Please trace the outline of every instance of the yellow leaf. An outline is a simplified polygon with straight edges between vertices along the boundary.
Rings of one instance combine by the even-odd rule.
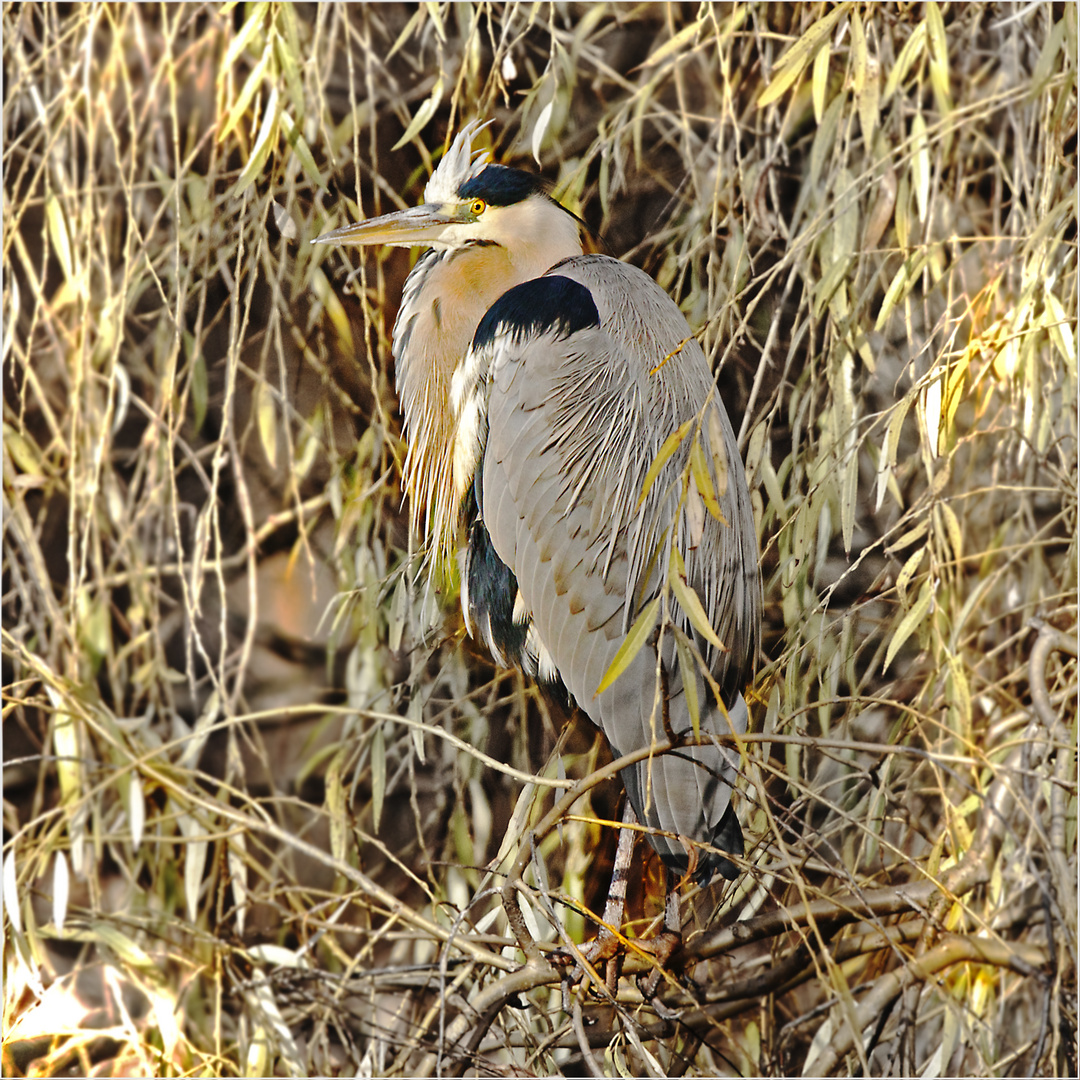
[[[806,65],[816,54],[819,48],[827,45],[828,36],[840,18],[852,5],[846,2],[838,5],[811,26],[780,59],[774,67],[772,80],[759,97],[757,106],[765,107],[780,97],[797,79]]]
[[[264,380],[260,380],[257,385],[255,405],[257,422],[261,443],[271,468],[276,468],[278,436],[278,424],[276,404],[272,393],[268,385]]]
[[[696,592],[686,581],[681,573],[673,573],[670,578],[671,585],[676,598],[693,625],[709,643],[715,647],[726,651],[726,648],[714,630]]]
[[[392,147],[392,151],[396,151],[411,141],[425,127],[437,110],[441,102],[444,86],[441,76],[437,81],[430,96],[422,103],[402,136]]]
[[[708,469],[700,440],[695,438],[691,444],[690,461],[692,477],[702,501],[710,513],[718,520],[723,520],[720,508]]]
[[[261,172],[267,160],[276,140],[279,119],[278,92],[276,86],[271,91],[267,102],[259,132],[250,158],[241,173],[232,194],[233,199],[242,194]]]
[[[661,469],[679,447],[693,423],[692,419],[685,422],[665,439],[656,457],[647,471],[636,508],[640,509]]]
[[[657,596],[643,609],[624,639],[602,679],[594,695],[598,696],[614,683],[617,678],[628,668],[648,639],[656,624],[661,597]]]

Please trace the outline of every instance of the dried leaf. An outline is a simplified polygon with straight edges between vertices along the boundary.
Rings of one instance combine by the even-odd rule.
[[[2,887],[4,906],[15,932],[22,932],[22,922],[14,844],[12,844],[3,860],[2,881]]]
[[[373,830],[378,833],[386,790],[386,747],[383,727],[381,723],[376,729],[372,738],[371,751],[371,773]]]
[[[276,468],[278,443],[278,415],[274,395],[264,378],[257,382],[255,398],[255,408],[260,441],[271,468]]]
[[[248,16],[237,35],[230,43],[221,65],[221,74],[226,73],[235,62],[251,40],[263,27],[266,14],[270,6],[268,2],[258,2],[253,5]]]
[[[924,582],[917,599],[915,603],[902,620],[888,646],[883,668],[883,673],[887,671],[897,653],[910,636],[921,623],[929,611],[937,588],[928,580]]]
[[[57,930],[64,930],[70,891],[70,878],[67,859],[62,851],[57,851],[54,858],[52,909],[52,921]]]
[[[264,111],[261,125],[250,157],[239,177],[231,197],[236,198],[244,192],[261,173],[276,141],[279,117],[278,91],[275,86],[271,91]]]
[[[392,147],[392,151],[396,151],[411,142],[427,124],[434,115],[441,103],[444,90],[444,84],[441,75],[435,85],[430,96],[421,104],[402,136]]]
[[[814,56],[819,48],[826,46],[829,35],[840,18],[845,15],[852,5],[846,2],[838,5],[812,25],[779,60],[773,69],[771,82],[758,98],[758,107],[765,107],[779,98],[798,78],[807,64]]]

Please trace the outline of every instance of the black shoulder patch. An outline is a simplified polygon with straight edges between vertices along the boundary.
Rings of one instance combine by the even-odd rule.
[[[554,331],[565,337],[582,329],[601,325],[598,310],[588,289],[577,281],[558,275],[549,274],[523,283],[507,291],[490,307],[477,328],[473,342],[474,349],[490,345],[499,333],[509,333],[517,338]]]
[[[510,206],[522,201],[532,195],[546,191],[548,185],[541,177],[518,169],[491,163],[477,175],[464,182],[458,190],[458,196],[464,200],[480,197],[493,206]]]

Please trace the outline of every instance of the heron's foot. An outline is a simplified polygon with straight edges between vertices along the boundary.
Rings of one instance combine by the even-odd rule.
[[[672,955],[681,944],[682,936],[678,930],[666,929],[652,939],[635,941],[636,946],[654,957],[656,965],[651,973],[638,979],[638,986],[644,998],[655,1006],[660,1005],[656,998],[657,991],[664,976],[664,969]],[[657,1010],[662,1017],[666,1014],[661,1010]]]
[[[614,994],[617,984],[625,951],[620,936],[612,931],[605,925],[601,925],[600,931],[595,939],[584,944],[577,950],[559,949],[551,956],[555,963],[573,964],[575,969],[569,978],[573,982],[581,981],[587,974],[587,965],[598,973],[603,964],[603,980],[609,991]]]

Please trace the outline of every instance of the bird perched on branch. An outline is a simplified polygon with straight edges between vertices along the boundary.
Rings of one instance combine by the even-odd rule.
[[[392,340],[408,450],[404,473],[413,522],[443,554],[462,547],[461,602],[469,632],[483,640],[499,664],[516,664],[543,684],[564,690],[606,736],[616,757],[671,740],[691,740],[622,770],[630,805],[666,866],[680,874],[737,876],[728,854],[743,854],[742,832],[730,800],[738,754],[710,739],[745,731],[747,712],[741,692],[751,676],[760,635],[761,589],[753,515],[736,441],[702,350],[675,303],[643,271],[604,255],[585,254],[582,222],[550,197],[540,177],[501,165],[471,145],[481,125],[470,123],[460,132],[426,184],[424,205],[336,229],[314,243],[427,247],[406,281]]]

